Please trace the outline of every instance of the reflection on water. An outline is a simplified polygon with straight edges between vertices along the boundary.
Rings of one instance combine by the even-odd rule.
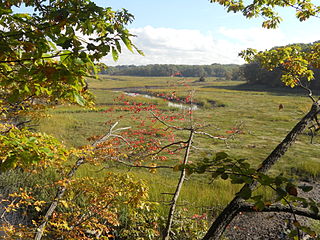
[[[194,104],[189,105],[187,104],[183,104],[171,102],[169,100],[168,105],[168,107],[173,107],[181,109],[194,110],[198,110],[198,106]],[[146,94],[142,94],[131,92],[125,92],[125,94],[129,96],[134,97],[138,96],[147,98],[151,99],[155,99],[158,97],[154,97]]]
[[[175,107],[181,109],[196,110],[198,110],[198,106],[193,104],[189,105],[185,104],[174,103],[172,102],[168,102],[168,106],[171,107]]]
[[[139,96],[151,99],[155,99],[157,98],[146,94],[133,93],[129,92],[125,92],[126,95],[134,97]]]

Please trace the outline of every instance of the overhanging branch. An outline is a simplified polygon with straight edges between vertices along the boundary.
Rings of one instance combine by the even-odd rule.
[[[310,210],[305,208],[297,207],[292,206],[292,207],[279,204],[278,204],[267,206],[263,209],[260,211],[258,211],[255,209],[253,204],[246,203],[242,203],[241,205],[240,203],[239,211],[242,212],[278,212],[278,213],[282,212],[289,213],[293,213],[297,215],[302,216],[316,220],[320,220],[320,215]]]

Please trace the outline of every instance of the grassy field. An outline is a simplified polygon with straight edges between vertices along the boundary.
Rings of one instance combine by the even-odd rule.
[[[76,147],[88,144],[87,138],[94,135],[101,135],[106,132],[110,124],[116,116],[123,115],[120,126],[134,126],[129,114],[119,112],[107,113],[103,111],[119,104],[115,99],[124,91],[138,91],[154,93],[169,93],[173,91],[180,97],[188,95],[190,91],[194,91],[194,101],[199,102],[202,106],[194,112],[195,122],[212,126],[205,129],[208,133],[215,135],[226,135],[226,132],[235,127],[241,127],[242,134],[237,135],[226,142],[201,138],[195,140],[196,145],[205,149],[210,152],[226,151],[233,156],[244,158],[256,166],[267,156],[309,109],[311,105],[311,101],[301,93],[284,93],[259,90],[243,90],[242,82],[228,82],[213,78],[207,78],[206,82],[200,83],[192,79],[153,77],[100,76],[100,79],[89,79],[89,86],[96,97],[96,109],[85,109],[74,106],[61,106],[48,112],[50,117],[40,121],[40,130],[52,134],[71,147]],[[225,205],[240,186],[231,185],[228,181],[217,180],[210,184],[210,179],[204,176],[192,175],[185,184],[181,198],[181,204],[185,204],[194,210],[218,209]],[[318,150],[320,140],[315,137],[314,143],[310,145],[310,136],[306,133],[300,136],[296,143],[275,167],[271,172],[276,173],[283,172],[294,176],[297,171],[305,176],[317,177],[320,172],[320,162]],[[164,201],[169,199],[163,192],[172,192],[178,179],[178,173],[170,170],[162,171],[152,174],[145,170],[140,169],[132,172],[138,177],[148,182],[150,186],[150,200],[155,201]],[[169,110],[168,103],[161,99],[152,99],[140,97],[126,97],[139,101],[152,102],[165,112]],[[84,175],[97,175],[97,169],[83,167],[79,174]],[[201,160],[202,155],[194,150],[191,155],[191,161]],[[117,168],[111,167],[112,171],[129,171],[124,167]],[[283,109],[279,111],[279,104],[284,105]],[[212,106],[213,100],[218,107]],[[171,158],[170,163],[177,160]]]

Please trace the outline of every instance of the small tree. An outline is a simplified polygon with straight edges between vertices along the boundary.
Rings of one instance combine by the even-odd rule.
[[[205,77],[203,76],[201,76],[198,81],[201,82],[205,82]]]

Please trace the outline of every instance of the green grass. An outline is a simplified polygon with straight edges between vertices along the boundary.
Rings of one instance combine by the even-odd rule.
[[[257,89],[246,91],[237,86],[243,82],[226,82],[211,78],[203,83],[192,83],[197,78],[191,79],[152,77],[101,76],[101,78],[90,80],[89,85],[96,96],[97,108],[93,110],[72,106],[61,106],[48,112],[52,117],[40,121],[40,129],[59,138],[69,146],[77,147],[88,143],[87,138],[94,135],[101,135],[105,133],[112,122],[119,116],[123,115],[119,126],[134,126],[130,114],[126,112],[111,112],[105,113],[104,111],[119,104],[116,99],[121,93],[112,88],[121,88],[142,87],[138,90],[160,93],[168,93],[174,91],[181,97],[186,96],[190,90],[195,90],[194,101],[203,103],[203,108],[194,112],[194,122],[211,125],[204,130],[214,135],[227,135],[226,131],[240,125],[243,133],[236,136],[225,143],[220,141],[201,138],[195,138],[195,144],[211,152],[225,151],[234,156],[244,158],[256,166],[267,156],[309,109],[311,105],[310,100],[301,94],[295,94],[261,91]],[[219,208],[228,202],[239,187],[232,185],[226,181],[218,180],[208,185],[209,179],[203,176],[193,175],[184,185],[180,204],[196,209],[204,209]],[[297,142],[276,165],[272,171],[275,175],[281,172],[292,174],[298,173],[305,176],[318,176],[320,172],[320,163],[319,154],[317,149],[320,142],[318,138],[314,138],[314,144],[310,144],[310,136],[304,134],[299,137]],[[173,191],[177,182],[178,176],[177,172],[159,170],[155,175],[143,170],[134,171],[135,175],[149,183],[150,189],[150,201],[167,201],[169,196],[161,193]],[[168,111],[167,102],[161,99],[149,99],[141,97],[126,97],[134,101],[141,101],[156,104],[164,111]],[[191,156],[192,161],[201,161],[201,155],[194,151]],[[93,175],[97,173],[84,167],[81,174]],[[122,167],[118,169],[113,167],[108,170],[117,171],[128,171]],[[211,100],[225,107],[212,107]],[[174,158],[167,162],[172,165],[178,159]],[[284,109],[278,110],[279,104],[284,104]],[[167,211],[165,205],[160,211]],[[186,136],[179,132],[179,136]],[[184,86],[185,82],[189,86]]]

